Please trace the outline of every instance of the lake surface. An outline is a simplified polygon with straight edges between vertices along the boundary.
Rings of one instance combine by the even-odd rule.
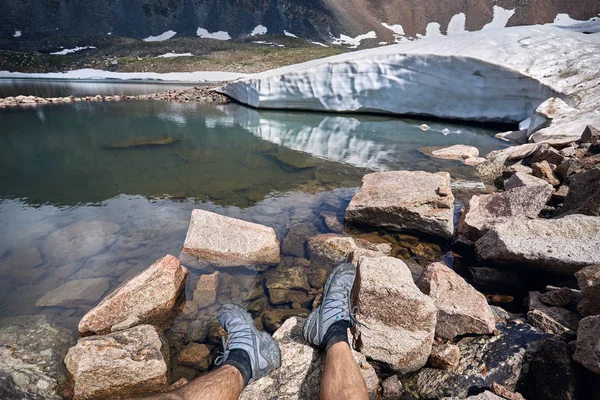
[[[376,116],[260,111],[233,104],[218,106],[192,103],[184,104],[153,101],[131,101],[112,103],[86,103],[0,110],[0,317],[45,313],[68,319],[71,327],[97,300],[74,304],[70,307],[36,307],[36,301],[47,292],[75,279],[106,278],[110,291],[166,254],[179,255],[193,208],[200,208],[273,227],[281,240],[291,225],[304,224],[315,232],[329,232],[322,213],[337,215],[340,220],[363,175],[373,171],[402,169],[450,172],[455,181],[476,181],[472,168],[455,161],[435,160],[417,151],[423,146],[445,146],[460,143],[474,145],[484,154],[506,145],[492,137],[496,130],[439,122],[426,122],[432,128],[426,132],[419,128],[423,121]],[[264,288],[264,273],[229,270],[222,272],[218,303],[231,301],[245,304],[254,288]],[[194,319],[212,319],[218,304],[207,309],[188,311],[178,316],[167,336],[172,341],[207,340],[192,329]],[[73,243],[81,234],[94,243],[105,241],[88,252]],[[201,271],[192,270],[185,292],[190,301]],[[270,308],[291,308],[291,304],[270,304],[263,293],[258,315]],[[150,140],[171,143],[129,147]],[[71,232],[60,239],[52,233],[62,229]],[[112,227],[109,235],[102,228]]]
[[[0,78],[0,98],[22,95],[30,95],[42,97],[66,97],[71,95],[78,97],[100,95],[135,95],[148,94],[165,91],[173,89],[207,85],[200,83],[193,84],[188,82],[180,83],[148,83],[147,81],[133,82],[123,82],[118,80],[96,79],[91,80],[75,79],[67,80],[28,78],[19,79],[9,78]]]

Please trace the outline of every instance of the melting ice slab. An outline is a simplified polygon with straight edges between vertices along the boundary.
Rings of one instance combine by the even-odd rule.
[[[467,120],[511,122],[519,122],[531,116],[536,107],[550,97],[558,97],[596,121],[600,116],[593,111],[600,101],[600,45],[587,39],[585,35],[547,26],[527,26],[441,37],[348,53],[272,70],[227,84],[219,90],[243,103],[260,108],[325,110],[330,111],[351,111],[422,115]]]

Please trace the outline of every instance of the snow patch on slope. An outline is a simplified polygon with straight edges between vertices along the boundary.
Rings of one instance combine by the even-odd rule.
[[[493,20],[482,28],[482,30],[500,29],[505,28],[509,20],[514,14],[516,10],[508,10],[503,8],[499,6],[494,5],[493,10]]]
[[[350,48],[356,48],[360,45],[362,40],[369,39],[374,39],[378,37],[375,31],[371,31],[361,35],[359,35],[354,38],[341,34],[339,38],[332,37],[332,44],[337,45],[342,45],[346,46]]]
[[[15,34],[14,32],[13,37],[17,38],[22,36],[22,31],[20,30],[15,30]]]
[[[265,26],[261,25],[257,25],[250,34],[250,36],[262,35],[266,34],[268,30]]]
[[[158,56],[155,58],[169,58],[184,57],[188,57],[195,56],[191,53],[174,53],[170,52]]]
[[[143,39],[142,40],[146,42],[150,42],[163,41],[167,40],[171,38],[177,34],[178,33],[172,30],[169,30],[157,36],[150,36]]]
[[[284,35],[289,37],[298,38],[298,36],[292,33],[285,30],[284,31],[283,30],[284,34]]]
[[[405,36],[405,32],[402,26],[403,25],[397,24],[391,25],[386,23],[382,23],[382,26],[392,31],[394,36],[394,41],[398,43],[408,39]],[[380,42],[379,45],[387,44],[387,42]]]
[[[94,49],[97,47],[93,46],[85,46],[83,47],[77,47],[70,49],[64,49],[60,51],[49,53],[52,55],[65,55],[77,52],[88,49]]]
[[[212,32],[212,33],[205,29],[200,27],[199,26],[195,34],[201,38],[207,38],[219,40],[228,40],[232,39],[228,32],[224,31],[220,31]]]
[[[465,27],[466,25],[466,16],[464,13],[460,13],[453,16],[449,22],[446,33],[447,35],[460,34],[467,32]]]

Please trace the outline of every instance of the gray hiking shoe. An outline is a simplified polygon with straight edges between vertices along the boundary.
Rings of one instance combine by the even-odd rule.
[[[252,382],[263,377],[273,370],[281,366],[281,356],[279,346],[275,340],[267,333],[257,329],[251,316],[244,308],[233,304],[226,304],[221,307],[217,313],[217,318],[219,322],[228,333],[227,339],[224,344],[224,353],[215,364],[219,365],[226,361],[231,351],[235,349],[240,349],[245,351],[249,355],[252,371],[252,376],[248,383]]]
[[[303,329],[303,336],[306,341],[318,347],[323,344],[323,339],[330,326],[336,322],[344,320],[348,322],[350,328],[356,324],[351,305],[351,294],[356,274],[356,267],[350,263],[344,263],[335,268],[329,276],[324,286],[322,303],[311,312],[305,322]]]

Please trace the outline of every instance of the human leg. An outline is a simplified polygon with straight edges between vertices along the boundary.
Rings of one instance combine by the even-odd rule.
[[[320,385],[320,400],[327,400],[344,399],[349,400],[361,400],[368,399],[368,393],[365,382],[356,363],[353,358],[349,344],[344,342],[337,342],[330,347],[326,354],[325,366]]]

